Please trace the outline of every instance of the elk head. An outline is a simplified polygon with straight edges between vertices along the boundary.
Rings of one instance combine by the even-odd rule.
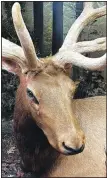
[[[3,38],[2,41],[2,48],[3,68],[6,70],[16,74],[20,77],[20,82],[25,82],[24,88],[22,88],[23,95],[25,95],[25,104],[29,110],[36,124],[42,129],[44,133],[47,137],[50,144],[55,148],[64,154],[73,154],[80,153],[84,148],[85,142],[85,138],[84,133],[80,127],[76,117],[73,111],[73,97],[75,90],[76,86],[74,82],[69,78],[69,71],[71,71],[72,64],[86,69],[93,70],[100,70],[105,67],[106,61],[106,55],[98,58],[89,58],[82,55],[81,53],[84,53],[96,51],[105,50],[106,46],[106,38],[100,38],[95,40],[82,42],[77,42],[78,37],[83,28],[90,22],[101,16],[105,15],[106,7],[96,8],[98,9],[93,9],[92,2],[88,2],[84,4],[84,10],[71,27],[66,37],[62,46],[57,54],[51,57],[39,60],[36,54],[32,41],[24,23],[21,13],[20,7],[19,3],[15,3],[12,8],[12,14],[14,26],[20,41],[21,47]]]

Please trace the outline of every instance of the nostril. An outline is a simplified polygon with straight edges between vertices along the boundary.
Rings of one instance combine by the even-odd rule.
[[[73,154],[71,155],[81,153],[84,149],[85,145],[83,145],[79,148],[78,149],[74,149],[68,146],[66,146],[64,142],[62,144],[64,148],[65,148],[68,153],[69,154]]]

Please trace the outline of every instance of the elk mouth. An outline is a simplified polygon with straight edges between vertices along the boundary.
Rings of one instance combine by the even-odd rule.
[[[72,142],[68,140],[67,139],[67,138],[62,140],[62,137],[61,140],[58,141],[57,139],[57,141],[52,138],[54,138],[53,135],[52,135],[48,133],[47,135],[46,131],[42,130],[45,136],[46,136],[49,143],[55,150],[62,154],[67,155],[75,155],[80,153],[83,152],[83,151],[85,147],[85,138],[84,134],[80,135],[82,136],[80,137],[79,138],[78,143],[76,139],[79,137],[77,137],[78,135],[76,136],[77,138],[74,139],[74,143],[72,145]],[[50,135],[51,137],[48,136]],[[64,141],[65,140],[67,141]]]
[[[81,153],[84,149],[85,148],[85,144],[83,144],[80,148],[74,149],[65,145],[64,141],[62,144],[62,146],[63,146],[65,150],[63,154],[68,155],[73,155]]]

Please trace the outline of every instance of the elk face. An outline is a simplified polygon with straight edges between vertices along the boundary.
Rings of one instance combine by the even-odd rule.
[[[33,118],[37,124],[43,131],[44,133],[47,137],[50,144],[59,151],[63,153],[64,154],[75,154],[80,152],[83,150],[85,142],[85,137],[83,132],[80,128],[76,118],[73,112],[73,107],[72,109],[73,101],[73,96],[75,89],[75,84],[68,76],[64,70],[64,69],[55,66],[51,64],[50,64],[45,67],[43,71],[37,74],[33,71],[34,72],[29,72],[27,76],[27,84],[26,95]]]

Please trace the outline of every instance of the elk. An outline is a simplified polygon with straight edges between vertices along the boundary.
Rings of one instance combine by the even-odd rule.
[[[75,82],[70,79],[70,72],[72,69],[72,65],[78,66],[92,71],[95,70],[103,70],[106,64],[106,55],[96,58],[89,58],[84,56],[83,53],[98,51],[104,51],[106,48],[106,38],[104,37],[96,39],[91,41],[77,42],[80,33],[87,24],[106,14],[106,8],[105,6],[95,9],[94,10],[92,2],[85,2],[83,11],[71,27],[61,47],[57,53],[50,57],[38,59],[31,39],[22,17],[19,3],[15,2],[12,8],[12,16],[15,29],[21,44],[21,47],[3,38],[2,41],[2,65],[4,69],[19,76],[20,80],[20,84],[17,91],[16,98],[16,102],[14,112],[14,129],[17,145],[22,159],[21,164],[22,168],[26,171],[31,171],[41,177],[106,177],[106,167],[105,162],[106,158],[105,149],[105,140],[106,136],[105,132],[106,122],[106,101],[105,96],[99,96],[82,99],[73,99],[76,86]]]

